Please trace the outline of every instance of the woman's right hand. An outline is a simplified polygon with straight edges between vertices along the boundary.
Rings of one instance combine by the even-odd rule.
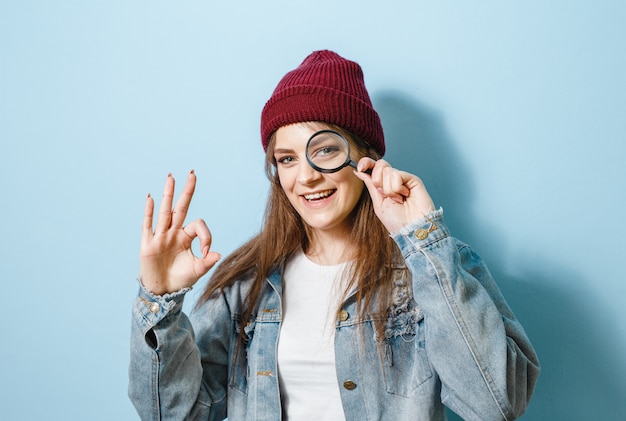
[[[193,286],[203,275],[207,273],[221,257],[219,253],[210,251],[212,236],[206,224],[201,218],[184,226],[188,209],[195,189],[196,179],[195,173],[191,170],[180,197],[172,210],[175,181],[171,174],[167,177],[164,189],[162,202],[160,206],[155,229],[153,231],[154,199],[148,194],[145,208],[140,251],[140,279],[143,285],[154,294],[159,295],[176,292],[181,289]],[[198,257],[193,254],[191,247],[196,236],[199,240],[202,256]]]

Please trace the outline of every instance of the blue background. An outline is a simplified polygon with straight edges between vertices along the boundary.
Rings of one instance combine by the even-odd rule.
[[[626,4],[618,1],[484,1],[480,2],[372,1],[364,0],[303,2],[39,1],[22,0],[0,2],[0,280],[2,288],[0,334],[0,406],[4,419],[45,419],[92,420],[137,419],[126,396],[130,309],[135,294],[141,219],[146,193],[159,197],[168,171],[181,181],[192,167],[198,173],[198,189],[189,218],[205,218],[214,235],[214,249],[226,254],[257,231],[261,220],[267,188],[258,131],[260,110],[281,76],[314,50],[328,48],[362,64],[373,101],[386,128],[389,162],[422,176],[456,236],[470,243],[485,258],[539,353],[544,369],[525,420],[626,420],[626,256],[624,219],[626,168],[624,122],[626,115]]]

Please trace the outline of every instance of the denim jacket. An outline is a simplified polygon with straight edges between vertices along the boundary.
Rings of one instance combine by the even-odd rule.
[[[444,420],[446,406],[466,420],[513,420],[525,412],[539,372],[538,359],[522,327],[509,308],[482,260],[466,245],[450,236],[440,210],[432,214],[430,220],[420,220],[392,235],[400,248],[410,271],[410,279],[397,278],[391,307],[382,338],[376,336],[372,317],[357,318],[357,305],[354,294],[347,298],[338,314],[335,327],[336,369],[346,420]],[[253,319],[242,323],[242,304],[250,287],[250,281],[241,281],[193,311],[189,319],[181,310],[186,290],[163,296],[154,296],[142,287],[133,307],[129,395],[142,420],[231,420],[281,420],[281,407],[276,352],[282,317],[281,272],[277,271],[268,277]],[[246,340],[241,351],[236,352],[240,329],[244,329]]]

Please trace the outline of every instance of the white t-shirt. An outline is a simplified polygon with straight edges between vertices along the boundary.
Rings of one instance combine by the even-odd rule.
[[[344,282],[342,276],[347,263],[329,266],[319,265],[308,259],[304,253],[300,252],[295,255],[286,263],[283,280],[283,318],[278,347],[278,370],[284,419],[293,421],[312,420],[345,420],[338,384],[335,366],[334,337],[337,310],[342,300],[344,289]]]

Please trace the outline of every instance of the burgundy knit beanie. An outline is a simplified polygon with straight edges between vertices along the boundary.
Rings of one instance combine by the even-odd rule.
[[[297,68],[286,74],[278,84],[271,97],[264,106],[261,117],[261,134],[263,147],[266,151],[270,136],[281,126],[301,122],[318,121],[336,125],[354,134],[382,155],[386,152],[383,131],[378,114],[374,109],[365,86],[362,69],[357,63],[350,61],[331,51],[323,50],[313,52]]]

